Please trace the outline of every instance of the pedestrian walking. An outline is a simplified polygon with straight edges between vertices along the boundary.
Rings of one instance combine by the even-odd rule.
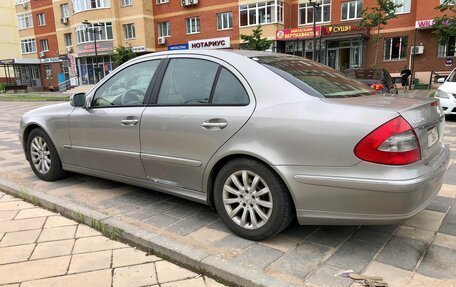
[[[409,77],[410,77],[412,73],[410,69],[409,69],[407,65],[405,65],[403,71],[402,69],[400,76],[401,74],[401,83],[404,88],[405,93],[407,93],[409,89]]]

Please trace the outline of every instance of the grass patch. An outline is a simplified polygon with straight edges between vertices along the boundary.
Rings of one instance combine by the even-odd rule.
[[[69,97],[70,96],[63,95],[59,95],[53,96],[45,95],[33,94],[29,93],[31,94],[0,94],[0,101],[68,101]]]
[[[30,203],[36,206],[40,203],[39,202],[35,195],[31,194],[23,187],[22,186],[17,194],[17,196],[25,201]]]
[[[88,225],[92,228],[100,232],[105,236],[113,240],[117,240],[120,236],[120,230],[115,227],[113,227],[103,223],[102,222],[91,217],[87,217],[88,221],[89,219]],[[73,212],[74,216],[76,217],[79,222],[84,224],[86,223],[85,218],[85,217],[79,209],[77,212]]]

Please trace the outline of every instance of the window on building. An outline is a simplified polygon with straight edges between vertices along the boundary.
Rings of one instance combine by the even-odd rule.
[[[45,26],[46,24],[45,15],[44,13],[41,13],[37,14],[38,27],[39,26]]]
[[[133,24],[127,24],[123,25],[124,34],[124,38],[127,39],[135,39],[135,25]]]
[[[60,5],[61,17],[64,18],[68,18],[70,16],[69,13],[69,7],[68,3],[64,3],[66,4],[62,4]]]
[[[438,57],[456,57],[456,37],[454,36],[452,37],[450,37],[449,41],[444,45],[443,45],[439,43],[438,46]]]
[[[410,13],[411,5],[411,0],[394,0],[392,1],[396,3],[394,4],[403,5],[400,7],[396,8],[396,14],[409,13]]]
[[[384,60],[387,61],[402,60],[406,59],[408,41],[408,37],[404,36],[406,37],[399,37],[389,38],[385,39],[384,54]]]
[[[169,0],[156,0],[156,3],[159,4],[169,3]]]
[[[225,12],[227,13],[223,13],[217,14],[217,29],[220,30],[230,29],[233,28],[233,17],[232,12]]]
[[[15,4],[18,5],[28,3],[31,1],[29,0],[15,0]]]
[[[105,23],[97,23],[98,26],[94,26],[94,24],[86,25],[81,25],[76,28],[76,38],[78,44],[90,42],[94,42],[94,35],[98,41],[107,40],[113,40],[113,31],[111,22],[107,22]],[[94,31],[98,31],[95,34]]]
[[[73,12],[75,13],[92,9],[103,8],[110,8],[110,0],[72,0],[73,4]]]
[[[53,79],[52,66],[53,65],[47,64],[44,65],[45,79],[49,80]]]
[[[357,19],[361,18],[361,15],[363,7],[363,0],[358,0],[354,1],[344,2],[342,4],[342,20],[348,20]]]
[[[133,0],[121,0],[121,7],[130,6],[133,4],[133,2],[132,4]]]
[[[164,22],[158,23],[158,36],[161,37],[171,37],[171,24],[168,20],[167,22]]]
[[[27,13],[23,14],[17,15],[18,27],[20,29],[25,29],[33,27],[33,20],[32,13]]]
[[[450,5],[456,5],[456,1],[454,0],[450,0],[448,1]],[[445,4],[443,3],[447,0],[440,0],[440,4]]]
[[[44,40],[40,40],[41,51],[46,52],[44,51],[49,51],[49,44],[47,39],[42,39]]]
[[[240,17],[240,27],[254,25],[274,23],[283,23],[284,14],[283,1],[279,0],[263,2],[254,3],[246,5],[241,5],[239,9]]]
[[[36,43],[35,39],[24,39],[26,40],[21,40],[21,52],[22,54],[26,54],[35,53],[36,51]]]
[[[72,34],[70,33],[66,33],[64,34],[64,38],[65,46],[67,47],[71,47],[73,46],[72,39]]]
[[[186,32],[187,34],[191,34],[200,33],[200,18],[198,17],[193,17],[191,18],[187,18],[186,21]]]
[[[298,9],[298,21],[299,25],[313,24],[314,21],[313,16],[313,9],[314,9],[310,4],[306,3],[300,3]],[[316,22],[318,23],[329,22],[331,13],[330,11],[331,9],[331,0],[322,0],[320,7],[316,8],[315,14]]]

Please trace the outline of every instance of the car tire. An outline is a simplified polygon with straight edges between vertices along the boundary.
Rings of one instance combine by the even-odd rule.
[[[30,165],[36,176],[45,181],[57,181],[65,176],[61,161],[54,144],[48,135],[41,129],[36,129],[32,130],[28,137],[27,144],[27,155]]]
[[[281,232],[290,224],[294,217],[294,209],[291,197],[285,184],[271,168],[261,162],[251,159],[244,158],[231,161],[221,168],[216,177],[214,187],[214,201],[216,209],[222,220],[233,233],[250,240],[263,240]]]

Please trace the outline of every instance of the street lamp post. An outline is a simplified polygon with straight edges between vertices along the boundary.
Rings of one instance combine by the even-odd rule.
[[[88,26],[90,25],[93,27],[86,27],[86,30],[91,33],[92,33],[94,38],[94,42],[95,62],[95,70],[94,68],[95,74],[95,83],[97,83],[99,78],[99,69],[98,56],[97,51],[96,34],[101,34],[101,31],[98,30],[98,27],[102,26],[101,25],[97,23],[92,24],[92,23],[86,20],[85,21],[81,23]]]
[[[316,28],[316,9],[321,7],[321,1],[319,0],[309,0],[308,4],[313,7],[313,60],[315,61],[319,60],[318,59],[316,51]]]

